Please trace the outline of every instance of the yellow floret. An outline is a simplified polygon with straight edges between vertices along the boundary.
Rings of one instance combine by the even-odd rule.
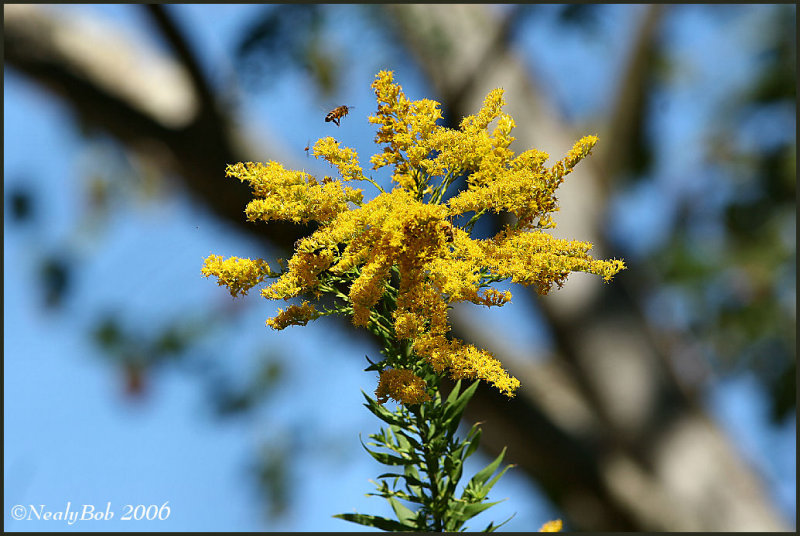
[[[432,400],[425,390],[426,385],[424,380],[415,375],[412,371],[403,369],[388,369],[381,372],[378,386],[375,392],[378,402],[382,404],[388,401],[389,398],[406,405],[413,405]]]

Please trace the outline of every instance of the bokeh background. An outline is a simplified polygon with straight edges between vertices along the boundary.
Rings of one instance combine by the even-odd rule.
[[[456,333],[493,351],[524,384],[514,401],[480,389],[467,418],[484,422],[483,448],[470,468],[474,471],[507,444],[509,461],[518,465],[495,486],[491,499],[508,498],[468,525],[473,529],[514,516],[501,530],[530,531],[559,516],[571,530],[788,530],[796,527],[796,11],[794,5],[177,5],[4,5],[4,526],[6,530],[352,531],[364,528],[330,517],[343,512],[390,514],[380,498],[365,497],[381,469],[358,444],[378,428],[359,394],[375,390],[376,374],[362,372],[376,344],[344,322],[329,319],[275,333],[263,325],[277,307],[255,295],[235,300],[200,273],[203,258],[212,253],[275,260],[305,229],[286,225],[253,225],[243,220],[247,189],[224,176],[225,163],[274,160],[321,175],[332,172],[303,151],[315,139],[329,135],[357,150],[365,166],[376,148],[367,118],[376,108],[369,84],[380,69],[391,69],[409,97],[441,101],[448,126],[476,111],[489,89],[505,87],[519,151],[535,145],[559,159],[581,135],[597,133],[602,141],[561,188],[557,235],[593,241],[597,257],[624,257],[629,268],[610,284],[573,274],[563,289],[541,298],[513,286],[514,302],[500,310],[458,309],[452,313]],[[12,506],[34,504],[61,511],[70,506],[113,504],[114,520],[76,523],[12,519]],[[164,521],[121,521],[122,507],[168,503],[171,515]],[[342,103],[355,107],[339,127],[323,121],[326,111]]]

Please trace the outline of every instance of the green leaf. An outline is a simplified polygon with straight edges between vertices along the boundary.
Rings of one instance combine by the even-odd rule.
[[[403,478],[410,485],[418,487],[425,486],[423,487],[428,487],[428,485],[420,480],[416,477],[412,475],[408,474],[390,473],[383,473],[376,478]],[[409,468],[414,466],[406,466]]]
[[[409,441],[407,437],[400,428],[396,426],[393,426],[389,429],[393,432],[395,441],[398,448],[396,450],[404,452],[408,452],[412,450],[411,442]]]
[[[362,394],[367,401],[366,407],[376,416],[388,424],[403,427],[408,425],[403,418],[391,412],[385,408],[375,400],[362,391]]]
[[[449,395],[445,402],[444,406],[450,406],[455,403],[460,391],[461,380],[458,380]]]
[[[409,492],[419,497],[423,496],[422,488],[432,489],[430,482],[422,482],[419,473],[414,465],[409,465],[404,467],[404,472],[407,478],[406,482],[406,486]]]
[[[475,503],[467,505],[463,510],[464,520],[469,519],[479,514],[489,508],[504,501],[505,500],[492,502],[484,503]]]
[[[391,497],[386,500],[388,500],[397,517],[399,522],[405,525],[408,525],[415,520],[417,514],[408,508],[395,498]]]
[[[369,450],[366,446],[364,447],[371,456],[381,463],[388,465],[400,465],[402,466],[411,464],[415,461],[402,458],[398,456],[391,455],[386,453],[376,452]]]
[[[377,363],[372,361],[366,354],[365,356],[366,360],[371,364],[368,367],[363,370],[366,371],[379,371],[383,369],[384,368],[384,364],[386,360],[382,360],[378,362]]]
[[[457,429],[467,404],[474,394],[480,382],[476,381],[465,390],[450,404],[450,399],[453,393],[448,398],[448,402],[445,407],[444,417],[444,421],[448,429],[449,436],[452,436]]]
[[[492,521],[483,532],[493,532],[499,528],[504,525],[513,518],[515,517],[516,513],[514,513],[507,519],[498,525],[495,526]]]
[[[496,470],[500,464],[506,452],[506,448],[504,446],[503,450],[498,457],[483,469],[476,474],[469,482],[468,486],[477,491],[482,488],[485,483]]]
[[[363,525],[377,528],[386,531],[399,531],[404,532],[418,530],[415,526],[407,525],[397,521],[377,516],[353,513],[347,513],[334,515],[333,517],[345,520]]]
[[[482,436],[482,431],[476,423],[468,435],[469,446],[467,448],[462,460],[465,460],[471,456],[477,449],[479,445],[481,434]]]
[[[482,496],[485,497],[491,489],[496,483],[506,472],[506,471],[511,468],[515,465],[508,465],[486,484],[482,487]]]
[[[395,428],[397,429],[393,429],[396,435],[401,435],[415,449],[419,451],[423,451],[423,448],[419,441],[418,441],[403,429],[399,427]]]
[[[448,479],[446,490],[447,496],[454,496],[456,487],[461,478],[463,470],[463,465],[460,459],[456,457],[449,456],[445,458],[444,467],[444,473],[447,475]]]
[[[388,500],[391,496],[392,497],[398,498],[408,502],[423,505],[427,504],[425,500],[421,498],[407,494],[401,491],[390,491],[382,491],[379,493],[368,493],[364,495],[371,496],[381,497]]]

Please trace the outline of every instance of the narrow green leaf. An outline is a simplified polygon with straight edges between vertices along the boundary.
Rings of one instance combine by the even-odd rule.
[[[455,433],[467,404],[474,394],[478,386],[479,381],[475,381],[455,399],[452,403],[448,403],[445,407],[444,418],[450,437]]]
[[[487,483],[482,487],[482,496],[486,496],[499,479],[505,474],[507,470],[514,466],[512,465],[508,465],[493,478]]]
[[[355,513],[336,514],[333,517],[356,523],[363,525],[377,528],[386,531],[415,531],[417,527],[407,525],[397,521],[377,516]]]
[[[374,458],[381,463],[388,465],[399,465],[403,466],[415,463],[414,460],[402,458],[398,456],[391,455],[387,453],[377,452],[373,451],[366,446],[362,441],[361,443],[364,449]]]
[[[445,402],[444,406],[450,406],[455,402],[458,397],[460,390],[461,380],[458,380],[449,395]]]
[[[422,481],[418,472],[414,465],[409,465],[404,467],[404,472],[407,478],[406,487],[410,493],[418,497],[423,497],[422,487],[430,490],[432,487],[430,483]]]
[[[503,450],[498,457],[483,469],[480,471],[470,480],[469,485],[477,489],[481,488],[489,478],[496,470],[500,464],[506,452],[506,448],[504,446]]]
[[[469,445],[467,448],[462,460],[465,460],[471,456],[477,449],[479,445],[482,432],[481,428],[477,428],[477,423],[473,428],[468,435],[469,441]],[[472,436],[470,439],[470,434]]]
[[[413,524],[412,523],[416,516],[416,513],[411,510],[396,499],[391,497],[386,500],[388,500],[397,517],[399,522],[405,525]]]
[[[451,464],[451,467],[447,468],[448,481],[447,492],[449,496],[455,496],[455,490],[457,485],[461,478],[463,471],[463,465],[460,460],[457,460],[455,464]]]
[[[407,474],[389,473],[385,473],[378,476],[377,478],[401,478],[405,479],[406,483],[416,487],[423,486],[427,486],[427,484],[423,482],[414,476]],[[414,467],[412,466],[406,466],[409,467]]]
[[[365,357],[370,364],[367,368],[364,369],[364,371],[379,371],[383,369],[384,367],[385,360],[382,360],[378,362],[377,363],[372,361],[369,357],[365,355]]]
[[[402,428],[398,427],[394,432],[401,435],[417,450],[421,451],[424,449],[418,440],[417,440]]]
[[[516,513],[514,513],[507,519],[498,525],[495,526],[492,521],[483,532],[493,532],[504,525],[509,521],[515,517]]]
[[[396,456],[385,453],[376,452],[368,450],[369,453],[378,461],[386,465],[403,465],[414,464],[413,460],[409,460]]]
[[[396,444],[398,448],[396,450],[403,452],[408,452],[412,450],[411,443],[399,427],[393,426],[392,430]]]
[[[379,493],[369,493],[364,495],[371,496],[381,497],[388,500],[389,497],[393,497],[401,499],[408,502],[423,505],[427,502],[423,499],[415,496],[409,495],[401,491],[393,491],[395,492]]]
[[[463,510],[463,515],[467,517],[464,518],[465,521],[479,514],[492,506],[503,502],[503,500],[499,501],[484,503],[476,503],[467,505]]]
[[[368,403],[365,405],[374,415],[388,424],[403,427],[407,425],[401,417],[391,412],[385,408],[375,400],[362,391],[362,394]]]

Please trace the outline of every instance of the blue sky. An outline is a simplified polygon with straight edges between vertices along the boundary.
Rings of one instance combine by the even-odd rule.
[[[99,530],[354,531],[361,527],[330,517],[341,512],[389,513],[380,498],[364,498],[380,468],[361,449],[357,438],[376,431],[375,419],[361,406],[361,391],[373,392],[376,378],[364,372],[361,357],[376,349],[348,338],[324,322],[275,334],[263,326],[276,307],[254,295],[243,300],[235,320],[209,336],[197,353],[209,359],[225,360],[242,381],[266,351],[279,355],[287,366],[287,388],[279,389],[252,415],[227,420],[217,419],[197,378],[179,365],[168,364],[154,377],[145,398],[135,403],[122,396],[120,372],[105,361],[86,334],[103,311],[116,310],[136,326],[171,321],[189,311],[221,310],[230,295],[198,275],[203,258],[212,253],[246,256],[257,247],[250,239],[237,235],[180,196],[120,206],[100,231],[85,221],[85,176],[94,169],[67,110],[8,69],[4,81],[4,182],[25,181],[35,187],[40,211],[47,216],[37,226],[19,230],[4,222],[4,449],[4,522],[6,530]],[[738,447],[765,474],[778,503],[793,519],[795,511],[795,424],[776,430],[765,425],[766,399],[753,379],[745,374],[723,382],[710,394],[709,407],[735,439]],[[567,36],[563,48],[546,47],[554,38],[541,21],[542,31],[528,33],[529,60],[551,76],[564,103],[581,102],[571,113],[580,117],[599,113],[613,88],[613,71],[604,73],[590,58],[621,53],[625,33],[596,47]],[[313,166],[301,151],[308,141],[324,134],[316,100],[296,79],[289,77],[268,94],[247,97],[255,125],[280,134],[294,161]],[[728,36],[699,12],[690,9],[672,23],[670,35],[679,51],[710,50],[716,59],[700,57],[690,85],[726,77],[732,85],[747,77],[746,58],[737,57]],[[230,67],[229,48],[238,29],[260,5],[181,5],[173,6],[209,70]],[[292,508],[284,518],[265,521],[249,464],[263,442],[282,445],[303,455],[292,477]],[[495,488],[492,498],[510,498],[471,525],[475,529],[517,513],[506,530],[532,530],[558,514],[531,483],[510,471]],[[59,314],[43,310],[33,292],[40,254],[65,249],[80,261],[74,295]],[[64,510],[68,501],[73,510],[86,503],[102,509],[111,501],[116,520],[69,525],[55,521],[13,521],[9,514],[14,505],[44,504],[52,511]],[[635,212],[637,235],[651,239],[668,226],[669,212],[656,210],[659,192],[643,189],[623,198],[642,209]],[[677,91],[672,104],[687,113],[672,115],[665,128],[676,145],[693,127],[692,116],[703,108],[692,91]],[[373,61],[354,61],[345,101],[370,110]],[[137,31],[147,28],[137,10],[129,5],[69,6],[99,12]],[[166,521],[120,521],[125,504],[161,505],[168,500],[172,512]],[[367,155],[373,132],[365,122],[343,123],[342,133],[364,141],[352,144]],[[422,97],[426,90],[415,72],[400,71],[397,78],[414,98]],[[558,76],[560,65],[591,65],[570,81]],[[618,25],[635,16],[637,6],[616,6]],[[343,41],[356,55],[379,45],[370,41],[356,45]],[[520,341],[546,343],[545,335],[527,331]],[[501,324],[514,318],[511,307],[492,320]],[[342,36],[358,22],[342,16]],[[690,168],[692,155],[685,155],[676,165]],[[635,224],[622,221],[620,234]]]

